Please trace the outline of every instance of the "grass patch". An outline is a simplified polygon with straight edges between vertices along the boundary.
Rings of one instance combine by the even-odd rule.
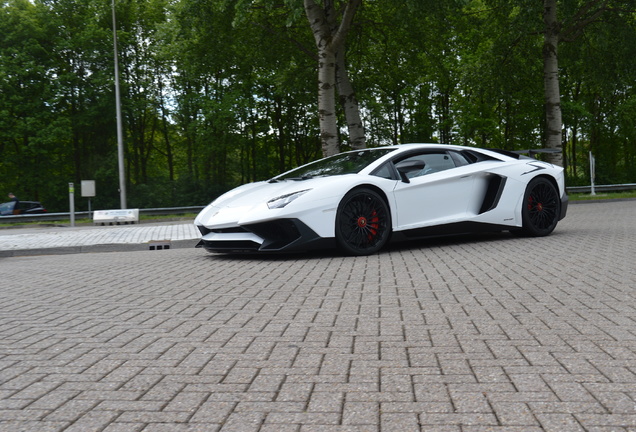
[[[194,220],[198,213],[189,213],[185,214],[181,214],[161,215],[146,215],[140,214],[140,220],[150,221],[153,220],[157,220],[159,221],[168,219],[177,220],[190,220],[188,219]]]
[[[624,191],[620,192],[612,192],[596,193],[594,196],[589,193],[578,193],[568,194],[571,201],[601,200],[618,199],[625,199],[636,198],[636,191]]]

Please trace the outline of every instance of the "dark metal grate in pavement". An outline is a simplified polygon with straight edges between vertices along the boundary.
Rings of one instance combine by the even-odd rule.
[[[149,244],[149,250],[165,250],[170,249],[170,242],[168,241],[151,241]]]

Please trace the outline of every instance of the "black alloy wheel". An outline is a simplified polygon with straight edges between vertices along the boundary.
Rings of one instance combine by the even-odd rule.
[[[527,235],[536,237],[549,235],[555,228],[559,220],[561,205],[560,197],[556,188],[552,182],[545,178],[541,177],[537,177],[528,184],[524,197],[522,213],[523,228],[522,232]]]
[[[358,188],[347,193],[340,203],[337,211],[335,233],[338,244],[347,254],[356,255],[367,255],[375,253],[381,249],[388,241],[391,233],[391,218],[388,206],[382,197],[373,190],[365,188]]]

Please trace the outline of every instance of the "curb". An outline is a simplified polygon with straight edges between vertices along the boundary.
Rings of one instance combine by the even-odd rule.
[[[137,251],[166,251],[171,249],[192,248],[198,243],[199,239],[190,239],[192,240],[162,241],[152,241],[147,243],[133,244],[128,243],[116,244],[104,244],[45,248],[8,250],[4,251],[0,250],[0,258],[7,257],[18,257],[48,255],[66,255],[84,253],[124,252]]]

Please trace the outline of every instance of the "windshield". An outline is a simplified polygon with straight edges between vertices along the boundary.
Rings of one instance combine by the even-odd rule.
[[[270,181],[287,180],[285,179],[301,180],[321,176],[329,176],[358,173],[370,164],[383,156],[395,150],[391,148],[385,148],[381,149],[370,149],[343,153],[319,160],[275,177]]]

